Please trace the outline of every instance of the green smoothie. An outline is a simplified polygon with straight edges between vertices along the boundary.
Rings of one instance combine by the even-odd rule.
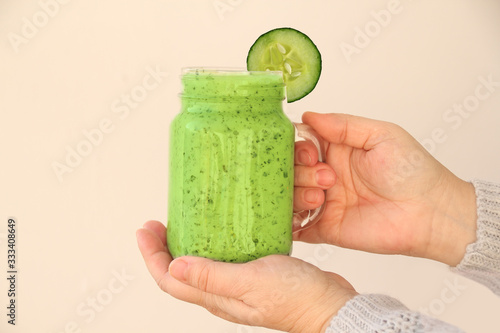
[[[271,254],[290,254],[292,239],[293,187],[294,127],[283,112],[282,103],[285,97],[283,80],[281,72],[254,72],[199,70],[187,70],[182,77],[183,88],[181,112],[171,124],[170,143],[168,226],[168,247],[173,257],[192,255],[230,262],[245,262]]]

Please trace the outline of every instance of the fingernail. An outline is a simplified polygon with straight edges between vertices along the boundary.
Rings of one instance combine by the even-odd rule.
[[[318,197],[319,195],[317,190],[315,189],[308,189],[310,190],[306,190],[304,196],[305,201],[309,203],[315,203],[318,201]]]
[[[331,186],[333,185],[335,180],[335,176],[333,172],[329,170],[323,169],[324,170],[319,170],[316,174],[316,180],[318,185],[325,186]]]
[[[180,259],[175,259],[177,260],[172,261],[169,266],[169,272],[171,276],[180,281],[187,281],[186,274],[188,266],[188,263]]]
[[[311,161],[311,157],[306,150],[300,150],[298,154],[298,159],[300,163],[305,165],[309,165]]]

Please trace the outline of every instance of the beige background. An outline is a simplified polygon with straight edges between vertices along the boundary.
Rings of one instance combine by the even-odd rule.
[[[260,34],[275,27],[290,26],[306,32],[317,44],[323,55],[324,67],[320,82],[311,96],[288,107],[289,117],[297,121],[304,110],[343,112],[396,122],[428,146],[436,157],[464,180],[478,177],[500,182],[500,85],[493,86],[487,97],[483,86],[481,101],[474,97],[481,78],[500,82],[500,2],[495,0],[391,1],[279,1],[249,0],[147,1],[47,0],[0,0],[0,151],[2,158],[0,181],[0,270],[6,271],[6,222],[9,215],[18,219],[18,326],[6,325],[7,281],[0,278],[0,332],[228,332],[253,333],[270,331],[228,323],[195,306],[178,301],[159,291],[147,272],[135,243],[135,230],[150,218],[166,222],[168,142],[168,125],[179,108],[179,69],[184,66],[243,66],[248,48]],[[479,284],[455,276],[442,264],[412,258],[373,255],[331,247],[296,244],[293,254],[344,276],[361,292],[384,293],[397,297],[414,310],[424,310],[469,332],[499,332],[499,314],[500,300]],[[54,162],[64,163],[69,149],[79,148],[89,153],[58,179],[53,167]],[[87,146],[84,132],[92,132],[101,125],[107,130],[94,146]],[[389,7],[397,10],[380,25],[373,14]],[[463,117],[449,110],[456,103],[471,103]],[[120,102],[123,95],[134,93],[133,109]],[[340,47],[349,44],[359,51],[346,58]],[[369,28],[370,40],[356,38],[357,31]],[[148,78],[148,70],[159,71],[157,84]],[[140,88],[146,78],[150,91]],[[445,115],[455,117],[452,123],[443,119]],[[98,299],[94,310],[91,306],[92,299]]]

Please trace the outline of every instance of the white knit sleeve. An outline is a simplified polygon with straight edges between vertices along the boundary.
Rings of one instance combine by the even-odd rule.
[[[475,186],[477,207],[477,240],[468,246],[464,257],[460,264],[453,268],[452,271],[483,284],[490,289],[496,294],[500,296],[500,185],[479,180],[476,180],[471,183]]]
[[[331,321],[325,333],[414,333],[432,332],[453,333],[463,333],[463,331],[453,326],[439,320],[424,315],[417,312],[412,312],[396,299],[385,295],[369,294],[358,295],[345,304]]]

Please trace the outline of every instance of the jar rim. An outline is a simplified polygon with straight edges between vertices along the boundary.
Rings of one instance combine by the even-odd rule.
[[[276,75],[283,75],[283,72],[275,70],[271,71],[270,70],[264,71],[249,71],[245,68],[239,67],[211,67],[196,66],[192,67],[181,67],[181,76],[184,76],[186,74],[194,74],[198,73],[209,74],[225,74],[230,75],[235,74],[239,75],[244,74],[252,75],[250,74],[262,74],[266,73]]]
[[[285,99],[286,95],[285,85],[282,71],[247,71],[246,69],[225,67],[187,67],[182,69],[181,81],[183,86],[181,98],[230,98],[236,100],[237,98],[256,99],[267,98],[273,100],[281,100]]]

